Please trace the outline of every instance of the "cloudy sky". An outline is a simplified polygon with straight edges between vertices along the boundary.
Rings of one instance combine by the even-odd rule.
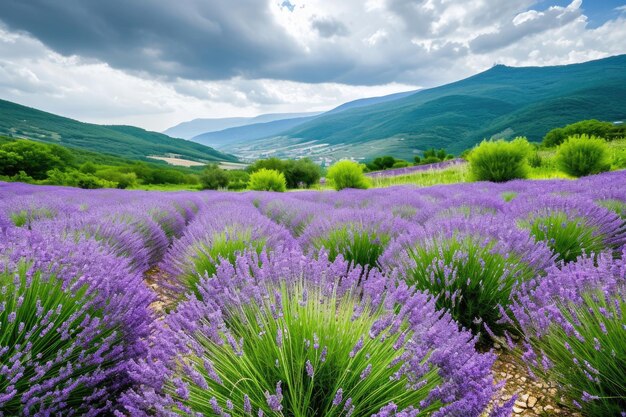
[[[517,66],[566,64],[626,53],[626,0],[318,0],[0,0],[0,98],[85,121],[110,124],[131,124],[160,131],[177,123],[199,117],[251,116],[267,112],[322,111],[350,100],[439,85],[488,69],[495,63]]]

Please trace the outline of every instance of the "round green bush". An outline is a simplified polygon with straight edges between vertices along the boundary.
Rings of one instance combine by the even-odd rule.
[[[610,169],[610,158],[607,144],[603,139],[593,136],[582,135],[578,136],[570,136],[564,143],[560,145],[557,151],[556,159],[559,169],[569,175],[576,177],[580,177],[607,171]]]
[[[327,178],[336,190],[341,190],[347,188],[364,189],[368,188],[368,183],[363,171],[363,166],[355,162],[347,160],[343,160],[336,163],[330,167],[327,174]]]
[[[264,168],[251,174],[249,180],[248,187],[250,190],[261,191],[269,191],[284,192],[286,189],[286,180],[284,174],[278,171]]]
[[[475,180],[483,181],[504,182],[515,179],[522,179],[527,177],[528,167],[527,158],[530,151],[530,146],[528,142],[525,138],[517,138],[511,142],[502,140],[492,141],[484,141],[470,152],[469,157],[471,174]]]
[[[216,166],[206,169],[200,176],[200,182],[203,190],[204,189],[216,190],[220,188],[226,188],[229,184],[229,177],[225,171]]]

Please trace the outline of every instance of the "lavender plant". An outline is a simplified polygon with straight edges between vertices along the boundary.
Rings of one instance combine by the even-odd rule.
[[[124,262],[106,252],[94,241],[84,240],[77,242],[17,229],[7,231],[0,240],[0,361],[0,416],[105,415],[116,409],[118,395],[132,383],[128,368],[129,361],[145,354],[144,338],[148,336],[152,317],[147,308],[154,298],[143,285],[139,275],[129,273]]]
[[[392,239],[411,228],[411,224],[390,214],[371,210],[363,209],[361,210],[335,210],[329,215],[319,215],[305,230],[300,239],[302,247],[310,253],[316,253],[322,250],[327,252],[332,261],[340,255],[352,265],[359,265],[363,267],[378,267],[380,258]]]
[[[166,375],[141,391],[133,390],[125,397],[127,409],[135,415],[180,415],[401,416],[479,416],[485,411],[496,390],[489,371],[494,355],[476,353],[472,336],[460,330],[447,314],[436,312],[433,297],[395,284],[374,270],[362,284],[360,268],[350,270],[346,261],[306,258],[295,251],[261,261],[253,254],[238,258],[236,266],[223,262],[214,278],[203,279],[198,287],[202,297],[188,299],[170,316],[152,356],[141,369],[149,375]],[[506,409],[496,407],[495,412],[506,413]]]
[[[511,208],[513,216],[519,219],[519,226],[528,229],[537,240],[546,242],[560,261],[569,262],[575,261],[579,256],[586,254],[599,253],[606,250],[613,250],[618,253],[626,242],[626,228],[621,219],[616,213],[598,205],[584,197],[546,196],[547,197],[518,199],[511,203]]]
[[[508,311],[511,292],[519,283],[533,278],[552,264],[552,256],[545,244],[534,242],[529,234],[515,229],[500,216],[484,216],[471,219],[460,217],[429,222],[424,230],[415,232],[395,242],[384,255],[381,262],[387,271],[399,268],[401,277],[408,283],[437,296],[437,307],[448,311],[464,327],[481,336],[481,343],[489,343],[488,335],[484,331],[486,326],[500,336],[510,325],[500,321],[502,311]]]
[[[288,231],[260,214],[256,209],[240,204],[233,204],[228,203],[207,207],[187,228],[183,236],[174,243],[160,264],[161,269],[167,272],[174,280],[172,287],[176,292],[194,291],[202,275],[212,276],[216,271],[217,266],[223,258],[233,263],[237,255],[247,250],[258,252],[265,248],[270,251],[281,246],[289,246],[293,240]]]
[[[525,350],[521,357],[534,373],[557,383],[569,406],[580,411],[586,416],[621,416],[626,410],[626,313],[626,268],[623,261],[615,260],[609,252],[594,258],[584,257],[559,269],[554,267],[544,279],[527,282],[516,295],[513,316],[521,325],[525,335]]]

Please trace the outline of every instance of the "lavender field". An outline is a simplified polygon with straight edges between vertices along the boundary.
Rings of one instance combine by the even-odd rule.
[[[502,397],[504,383],[492,367],[503,350],[516,359],[530,376],[558,388],[551,400],[564,408],[560,415],[626,416],[626,172],[618,171],[575,180],[515,181],[500,184],[480,182],[424,188],[402,187],[334,192],[187,192],[165,193],[106,189],[90,190],[0,182],[0,417],[17,416],[488,416],[512,416],[518,396]]]

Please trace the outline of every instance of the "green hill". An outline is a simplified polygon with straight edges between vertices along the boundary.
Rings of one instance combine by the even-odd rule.
[[[235,157],[220,152],[212,148],[186,140],[173,138],[166,135],[130,126],[105,126],[81,122],[6,101],[0,99],[0,135],[19,137],[81,149],[114,155],[126,158],[144,160],[149,156],[156,156],[179,155],[180,158],[203,162],[222,161],[236,161]]]
[[[532,141],[539,141],[550,129],[585,119],[596,119],[610,121],[626,119],[626,54],[579,64],[549,67],[509,67],[498,65],[484,72],[457,82],[419,92],[393,101],[321,116],[311,121],[283,132],[278,136],[228,151],[247,157],[266,153],[279,156],[296,156],[305,154],[322,159],[344,157],[370,158],[377,155],[387,154],[402,158],[411,158],[412,154],[428,148],[445,148],[450,152],[459,153],[486,138],[526,136]]]

